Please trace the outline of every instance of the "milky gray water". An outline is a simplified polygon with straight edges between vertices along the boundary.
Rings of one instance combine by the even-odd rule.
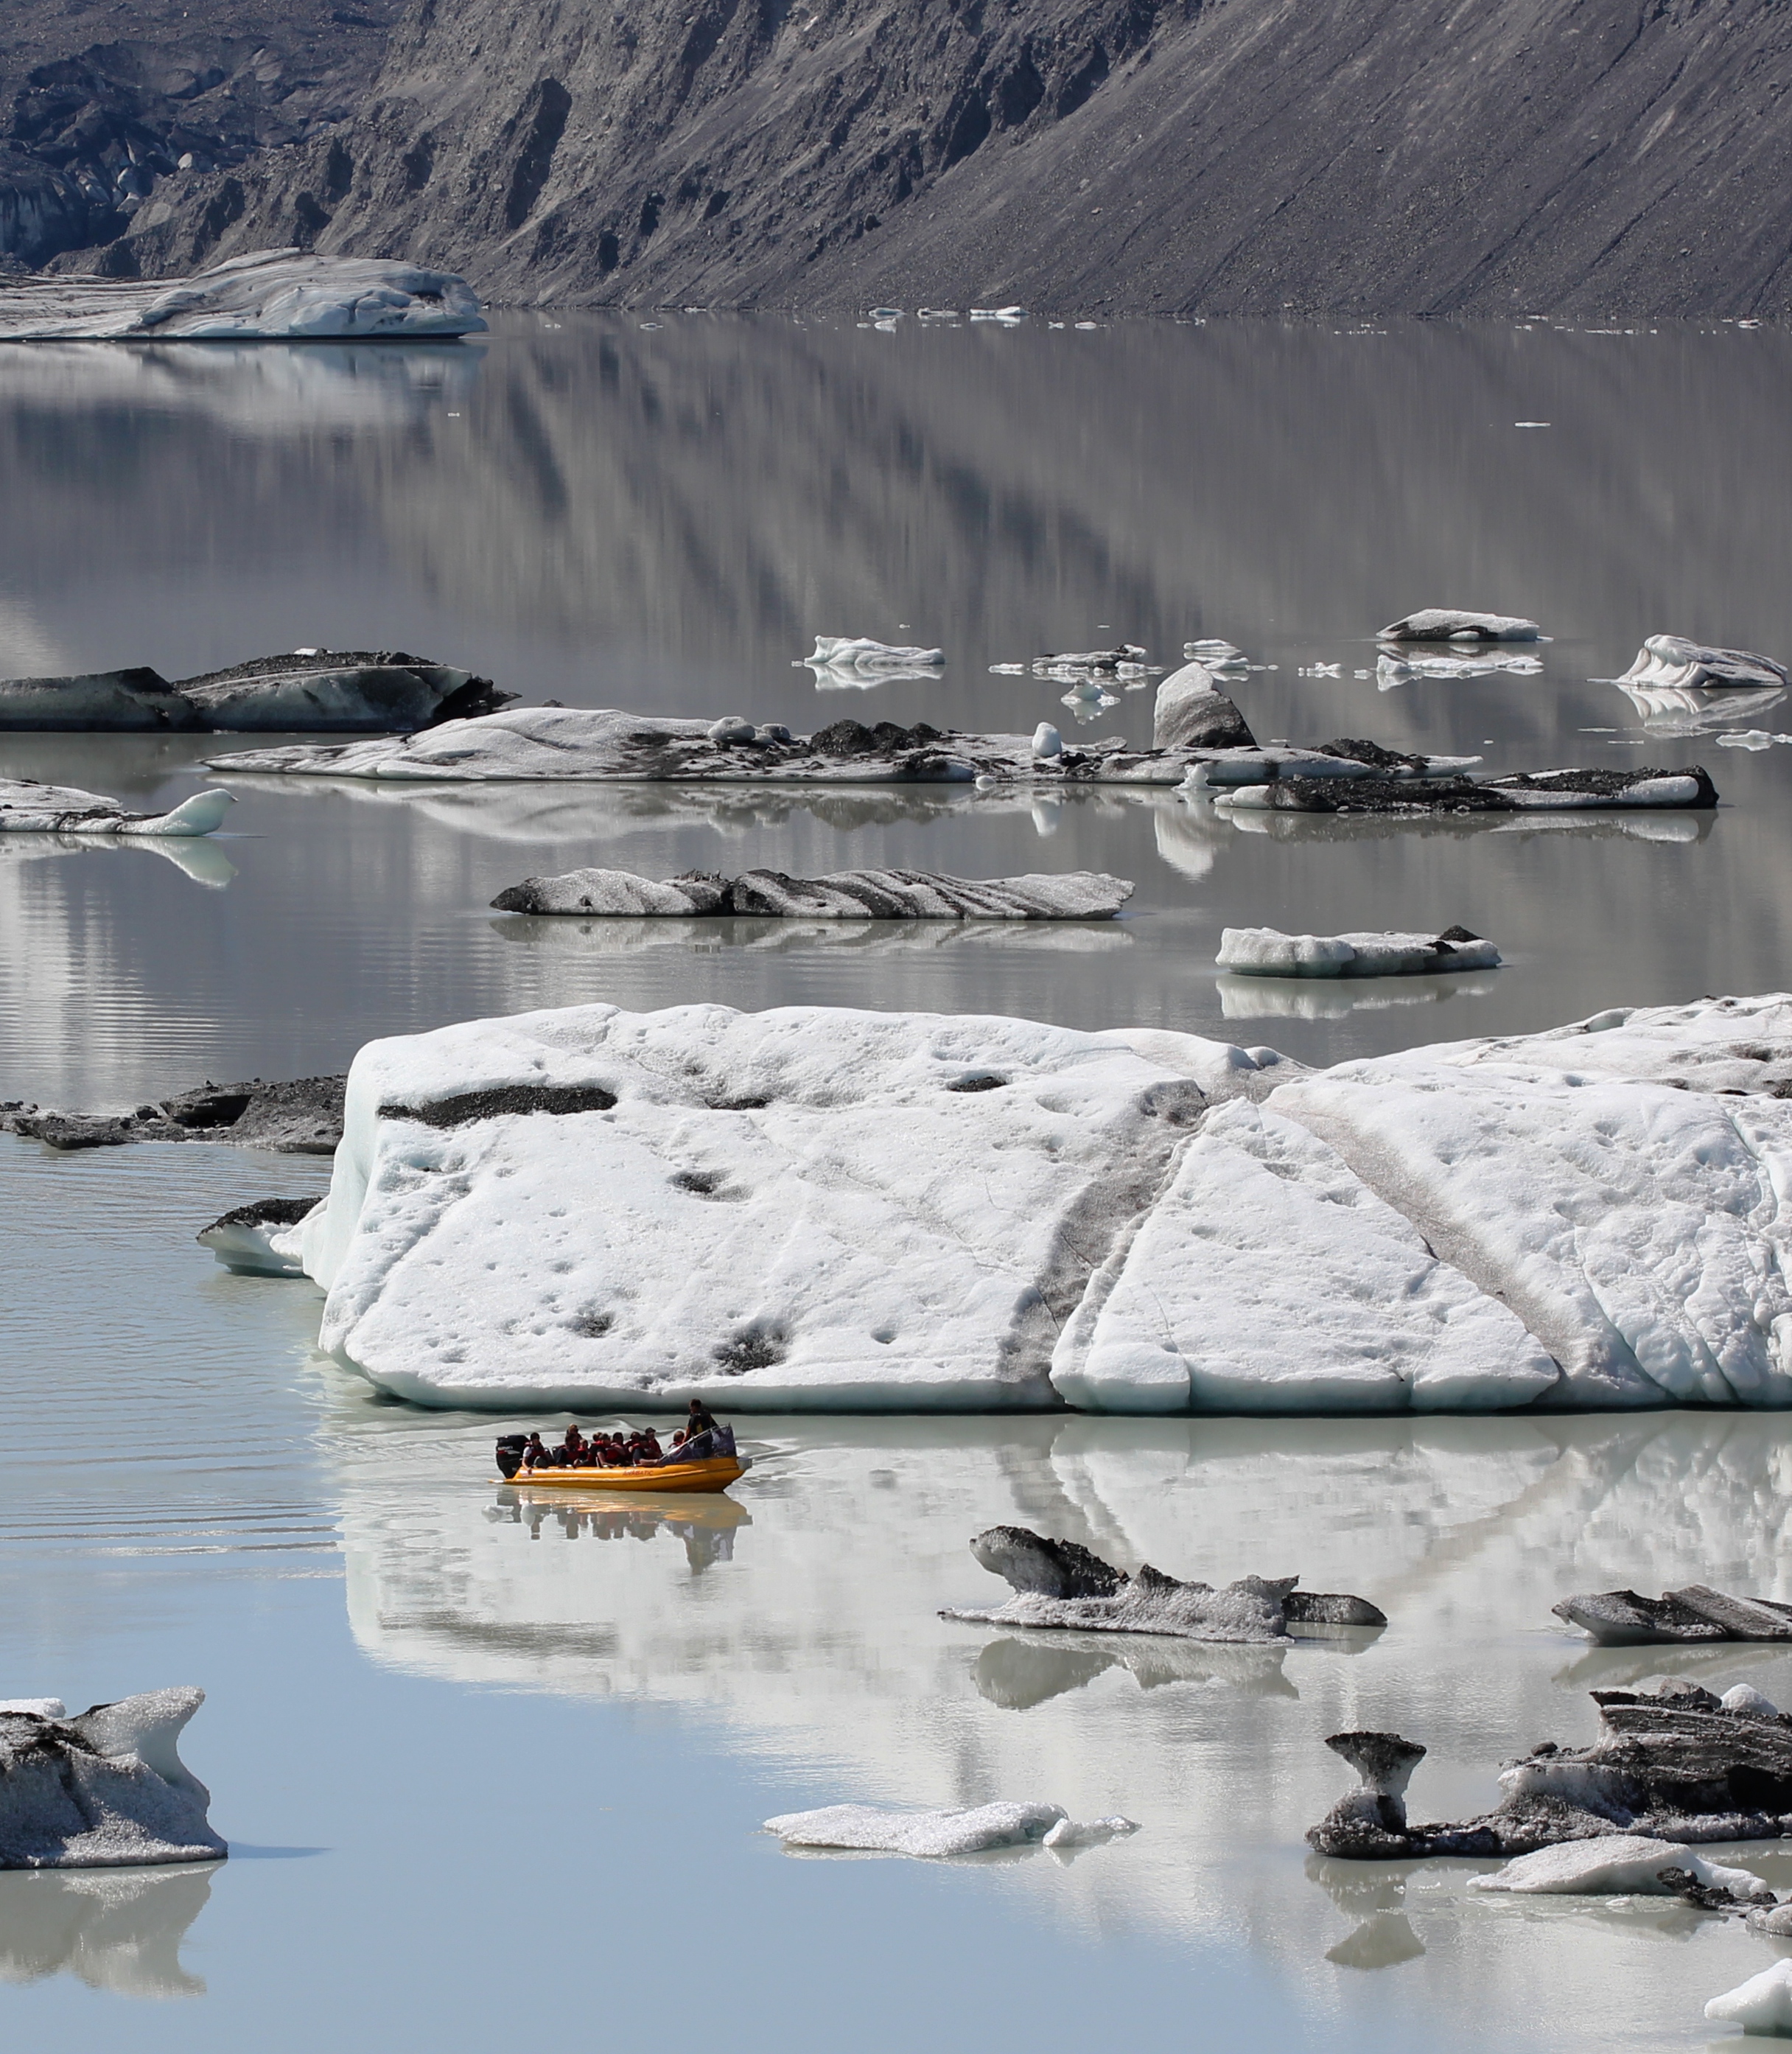
[[[1715,817],[1523,828],[1284,823],[1252,833],[1169,793],[1092,793],[1032,805],[969,794],[352,787],[240,780],[229,832],[184,851],[0,847],[0,1096],[96,1105],[222,1077],[339,1068],[368,1035],[575,999],[931,1006],[1180,1026],[1322,1060],[1451,1036],[1539,1028],[1612,1005],[1784,986],[1788,751],[1652,731],[1609,679],[1652,631],[1789,651],[1787,337],[1732,328],[1617,335],[1419,326],[1371,335],[1260,327],[877,330],[673,316],[506,319],[472,348],[33,348],[0,352],[0,675],[150,663],[171,677],[296,644],[404,647],[483,670],[525,697],[815,724],[839,717],[1074,730],[1059,686],[988,666],[1124,637],[1173,665],[1185,638],[1223,635],[1258,663],[1236,691],[1258,734],[1480,754],[1493,766],[1705,762],[1726,801]],[[0,2020],[14,2036],[136,2048],[314,2047],[327,2037],[474,2048],[507,2032],[725,2032],[750,2048],[1141,2040],[1272,2048],[1704,2047],[1704,2001],[1773,1958],[1738,1927],[1673,1909],[1477,1900],[1460,1863],[1371,1870],[1311,1860],[1300,1838],[1349,1780],[1319,1739],[1342,1725],[1393,1724],[1428,1745],[1414,1814],[1454,1816],[1492,1802],[1498,1764],[1538,1740],[1590,1737],[1590,1689],[1667,1669],[1792,1700],[1792,1660],[1731,1649],[1643,1658],[1590,1654],[1548,1615],[1564,1590],[1702,1580],[1783,1598],[1792,1427],[1763,1416],[1348,1422],[1008,1420],[756,1422],[762,1461],[728,1500],[623,1511],[536,1505],[487,1485],[490,1422],[385,1405],[313,1352],[313,1289],[226,1277],[190,1237],[229,1203],[321,1186],[325,1164],[190,1147],[64,1158],[3,1138],[0,1692],[89,1702],[179,1680],[210,1691],[185,1744],[238,1857],[214,1872],[0,1878]],[[572,864],[805,871],[881,861],[986,874],[1090,866],[1136,880],[1130,916],[1109,927],[1000,934],[517,920],[488,910],[502,884]],[[1393,1623],[1370,1647],[1260,1652],[1035,1640],[941,1622],[936,1608],[994,1595],[963,1542],[1005,1518],[1185,1575],[1290,1572],[1376,1598]],[[1131,1814],[1144,1831],[1063,1866],[1044,1852],[949,1866],[788,1857],[753,1828],[773,1812],[841,1799],[924,1804],[1006,1796]],[[1212,971],[1221,926],[1441,927],[1457,920],[1497,938],[1507,968],[1353,994],[1241,990]],[[1373,628],[1427,603],[1529,612],[1550,633],[1541,675],[1377,687]],[[184,795],[205,742],[0,737],[0,768],[152,801]],[[938,680],[823,695],[797,659],[818,631],[944,646]],[[1149,691],[1122,695],[1090,732],[1149,734]],[[1792,1858],[1757,1847],[1747,1859],[1792,1888]],[[1778,731],[1786,710],[1755,705],[1727,724]]]

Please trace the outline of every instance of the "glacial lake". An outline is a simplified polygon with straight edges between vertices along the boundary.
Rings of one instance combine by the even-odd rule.
[[[1544,1028],[1605,1007],[1784,986],[1790,754],[1652,726],[1609,679],[1652,632],[1792,653],[1790,337],[1762,329],[1207,326],[873,328],[666,315],[507,315],[470,347],[31,348],[0,352],[0,675],[151,663],[171,678],[298,644],[405,648],[480,668],[527,698],[817,725],[841,717],[1076,732],[1062,685],[988,667],[1127,639],[1173,667],[1185,639],[1224,635],[1257,664],[1235,693],[1260,735],[1479,754],[1496,768],[1704,762],[1725,801],[1715,816],[1506,826],[1290,824],[1253,833],[1169,792],[1106,791],[1028,804],[969,793],[352,786],[242,780],[226,833],[179,851],[0,846],[0,1096],[91,1107],[217,1080],[340,1068],[367,1037],[540,1005],[811,1002],[1019,1013],[1083,1026],[1165,1024],[1323,1061],[1426,1041]],[[0,2024],[20,2042],[156,2049],[490,2044],[504,2035],[720,2032],[748,2048],[1139,2044],[1337,2051],[1734,2044],[1702,2005],[1774,1958],[1771,1944],[1674,1905],[1478,1899],[1466,1863],[1326,1863],[1301,1838],[1352,1780],[1322,1735],[1388,1725],[1425,1744],[1413,1816],[1460,1817],[1495,1802],[1499,1766],[1539,1740],[1591,1737],[1590,1690],[1671,1674],[1792,1701],[1792,1657],[1741,1648],[1595,1652],[1549,1615],[1566,1591],[1701,1581],[1786,1600],[1792,1419],[1727,1414],[1435,1420],[753,1419],[754,1470],[726,1501],[588,1513],[489,1485],[493,1420],[387,1404],[314,1352],[316,1291],[227,1277],[191,1237],[232,1203],[323,1188],[326,1163],[191,1146],[62,1156],[0,1136],[6,1306],[0,1693],[89,1702],[187,1680],[210,1693],[183,1744],[235,1854],[217,1869],[0,1876]],[[886,862],[987,875],[1093,867],[1138,884],[1112,927],[1001,933],[519,920],[488,910],[501,885],[574,864],[804,871]],[[1000,1595],[964,1543],[1009,1520],[1185,1576],[1290,1573],[1377,1600],[1392,1623],[1370,1645],[1264,1651],[1016,1635],[936,1615]],[[775,1812],[843,1800],[918,1806],[1004,1796],[1132,1816],[1143,1831],[1065,1862],[1042,1850],[949,1864],[786,1855],[756,1828]],[[1486,976],[1340,992],[1238,990],[1212,965],[1222,926],[1443,927],[1491,934],[1508,962]],[[1378,686],[1373,628],[1432,603],[1530,613],[1549,633],[1540,674]],[[158,803],[185,796],[211,740],[0,736],[0,769]],[[800,662],[818,631],[943,646],[938,679],[822,694]],[[1122,693],[1087,732],[1149,737],[1150,690]],[[1711,715],[1717,729],[1792,730],[1785,702]],[[1792,1843],[1738,1851],[1747,1867],[1792,1890]]]

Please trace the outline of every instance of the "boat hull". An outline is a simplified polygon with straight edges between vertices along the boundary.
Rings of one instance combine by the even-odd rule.
[[[513,1487],[625,1493],[713,1493],[724,1491],[745,1473],[748,1463],[737,1458],[721,1457],[689,1463],[653,1467],[544,1469],[522,1471],[508,1481]]]

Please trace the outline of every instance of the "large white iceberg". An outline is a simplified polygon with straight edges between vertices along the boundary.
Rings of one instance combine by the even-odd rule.
[[[464,279],[454,274],[387,260],[326,256],[286,248],[250,253],[181,281],[104,279],[53,275],[10,281],[0,304],[0,340],[115,339],[128,340],[360,340],[372,337],[452,337],[485,332],[478,298]]]
[[[736,1410],[984,1409],[1059,1404],[1116,1412],[1484,1411],[1530,1406],[1792,1405],[1792,1297],[1785,1266],[1792,1138],[1791,997],[1617,1012],[1548,1034],[1444,1045],[1311,1072],[1275,1055],[1161,1029],[1076,1033],[1014,1019],[792,1008],[753,1015],[705,1005],[639,1015],[595,1005],[369,1044],[356,1059],[328,1200],[296,1230],[303,1270],[327,1289],[322,1344],[385,1390],[427,1403],[516,1406],[677,1405],[697,1395]],[[289,1267],[289,1242],[230,1249],[242,1266]]]
[[[0,1869],[73,1868],[214,1860],[228,1851],[206,1819],[210,1793],[179,1758],[177,1738],[205,1697],[199,1689],[180,1686],[132,1696],[68,1719],[55,1700],[16,1700],[0,1710]]]
[[[1541,637],[1538,624],[1528,619],[1463,609],[1434,608],[1421,609],[1387,624],[1378,632],[1379,639],[1403,641],[1465,640],[1469,641],[1535,641]]]
[[[799,666],[810,667],[818,689],[870,688],[885,683],[937,678],[945,664],[941,649],[887,644],[870,637],[816,635],[815,649]]]

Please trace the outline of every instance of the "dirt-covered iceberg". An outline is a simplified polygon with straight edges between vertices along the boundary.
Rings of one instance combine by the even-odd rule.
[[[497,691],[489,679],[400,651],[354,651],[306,649],[259,659],[171,683],[147,667],[93,674],[0,680],[0,730],[56,731],[305,732],[409,733],[446,720],[477,718],[509,702],[516,695]]]
[[[0,340],[109,340],[146,341],[250,340],[362,340],[374,337],[451,338],[485,331],[478,297],[457,274],[383,259],[321,255],[292,247],[253,252],[216,266],[187,280],[117,280],[55,273],[11,279],[0,305]]]
[[[975,880],[933,872],[885,869],[857,870],[800,879],[762,868],[734,878],[694,872],[668,879],[650,879],[624,872],[587,868],[549,878],[530,878],[502,891],[491,902],[494,910],[530,915],[627,917],[701,915],[816,919],[1056,921],[1113,919],[1135,888],[1130,881],[1086,871]]]
[[[227,1846],[208,1824],[209,1792],[180,1760],[176,1745],[182,1730],[204,1699],[202,1690],[182,1686],[139,1694],[67,1718],[53,1701],[35,1701],[42,1709],[0,1709],[0,1869],[72,1868],[214,1860],[227,1854]]]
[[[744,1410],[980,1409],[1060,1405],[1117,1412],[1476,1411],[1701,1404],[1792,1406],[1792,1296],[1785,1263],[1792,1176],[1792,995],[1617,1011],[1542,1035],[1448,1045],[1311,1072],[1275,1054],[1158,1029],[1081,1033],[1012,1019],[793,1007],[754,1015],[708,1005],[636,1014],[599,1005],[465,1025],[367,1045],[354,1062],[328,1201],[295,1227],[303,1270],[326,1289],[322,1344],[383,1389],[426,1403],[501,1407],[682,1404],[692,1395]]]

